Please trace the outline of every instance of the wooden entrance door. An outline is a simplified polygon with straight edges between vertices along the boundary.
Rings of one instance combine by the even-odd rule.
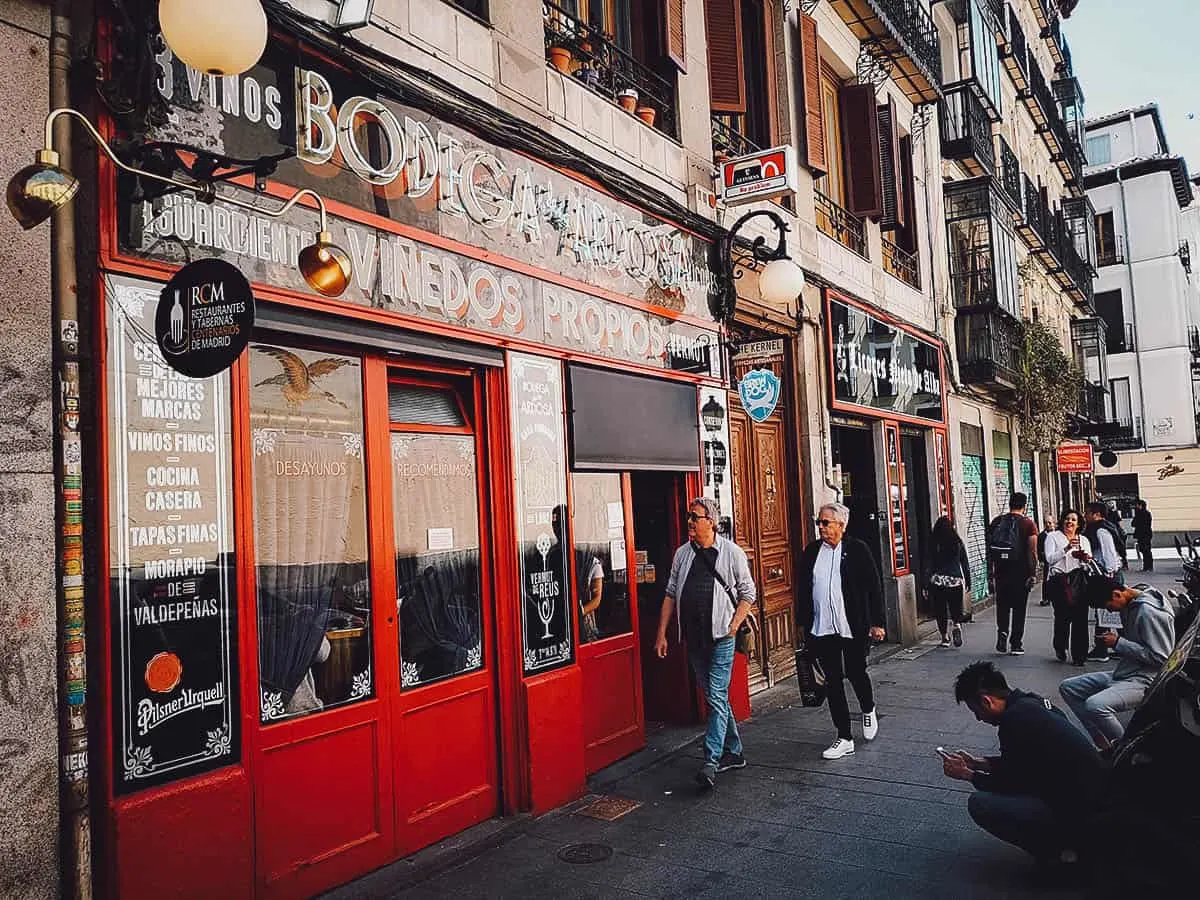
[[[482,536],[490,535],[481,415],[483,395],[479,381],[467,372],[431,376],[390,369],[376,394],[387,420],[381,450],[388,462],[380,484],[389,509],[383,517],[389,560],[386,597],[395,597],[396,620],[383,664],[390,668],[399,688],[391,698],[391,757],[393,766],[397,855],[405,855],[498,813],[499,794],[491,549]]]
[[[751,691],[776,683],[794,672],[794,556],[792,544],[791,504],[794,488],[787,464],[786,412],[780,407],[763,423],[751,422],[735,394],[730,396],[731,465],[733,476],[736,538],[749,557],[759,596],[757,615],[763,627],[757,655],[749,660]]]
[[[261,897],[308,897],[389,861],[395,849],[388,697],[395,682],[382,664],[396,609],[378,598],[389,597],[386,559],[377,552],[381,522],[367,510],[380,461],[369,435],[378,425],[364,401],[367,365],[355,355],[257,343],[249,348],[248,444],[241,488],[253,498],[253,527],[245,542],[255,563],[242,582],[251,586],[252,635],[257,644],[257,702],[247,713],[248,731],[254,750],[254,818],[257,890]]]

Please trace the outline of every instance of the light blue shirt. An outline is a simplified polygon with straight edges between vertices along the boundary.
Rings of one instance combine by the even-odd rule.
[[[845,609],[841,580],[842,542],[833,548],[827,542],[822,542],[813,571],[813,607],[814,613],[813,636],[838,635],[845,638],[853,638]]]

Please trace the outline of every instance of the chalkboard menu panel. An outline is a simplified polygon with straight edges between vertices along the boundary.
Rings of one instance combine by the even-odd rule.
[[[112,275],[106,282],[109,377],[110,555],[114,789],[119,795],[235,763],[240,755],[237,696],[235,571],[233,550],[229,379],[227,373],[197,381],[168,368],[154,338],[154,316],[161,285]]]
[[[569,597],[566,588],[568,581],[566,467],[562,370],[559,361],[512,353],[509,362],[516,474],[517,533],[522,580],[523,650],[524,673],[531,674],[569,663],[574,659]]]

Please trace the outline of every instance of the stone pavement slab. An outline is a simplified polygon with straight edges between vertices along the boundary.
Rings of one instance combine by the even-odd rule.
[[[879,738],[870,744],[858,739],[855,755],[829,763],[819,756],[835,735],[826,709],[802,709],[793,681],[755,698],[755,716],[741,728],[749,767],[720,775],[715,791],[701,794],[691,780],[702,759],[698,739],[674,742],[667,752],[652,747],[594,777],[591,787],[598,794],[639,800],[643,805],[612,823],[576,814],[586,800],[535,819],[524,819],[469,853],[433,848],[326,895],[339,900],[370,897],[453,898],[731,897],[854,898],[1077,898],[1080,890],[1052,883],[1025,855],[976,829],[966,812],[967,785],[944,778],[934,748],[939,745],[985,753],[996,752],[996,732],[954,702],[951,685],[960,668],[975,659],[995,659],[1013,685],[1045,695],[1063,709],[1056,685],[1077,670],[1056,662],[1051,648],[1052,614],[1032,597],[1023,658],[995,653],[995,621],[990,610],[964,626],[964,647],[894,655],[872,666],[880,721]],[[611,849],[610,858],[591,864],[564,863],[557,854],[565,845],[595,843]],[[1151,577],[1158,587],[1173,587],[1180,567],[1164,562]],[[423,858],[433,855],[439,864],[423,867]]]

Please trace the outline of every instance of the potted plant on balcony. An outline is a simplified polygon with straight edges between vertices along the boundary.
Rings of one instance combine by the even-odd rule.
[[[656,117],[657,111],[655,107],[649,104],[649,101],[636,106],[636,116],[640,119],[647,125],[653,127]]]
[[[636,88],[631,87],[627,87],[617,92],[617,101],[621,108],[630,113],[634,113],[639,104],[639,93]]]
[[[572,74],[573,52],[567,44],[565,36],[557,35],[550,40],[548,51],[548,57],[551,65],[563,74]]]

